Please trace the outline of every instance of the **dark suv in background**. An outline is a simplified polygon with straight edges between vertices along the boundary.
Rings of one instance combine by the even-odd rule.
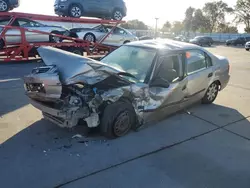
[[[211,37],[203,36],[199,36],[195,37],[196,38],[190,40],[189,42],[197,45],[204,46],[211,46],[214,42],[212,38]]]
[[[226,41],[226,44],[227,46],[232,45],[236,46],[237,45],[245,45],[249,40],[250,42],[250,37],[237,37],[239,38],[230,39]]]
[[[13,9],[18,7],[19,5],[20,0],[0,0],[0,12],[6,12]]]
[[[91,17],[104,18],[118,20],[122,20],[122,18],[126,16],[127,10],[125,2],[122,0],[56,0],[55,2],[54,9],[56,14],[59,15],[64,16],[68,16],[78,18],[82,16],[87,16]]]

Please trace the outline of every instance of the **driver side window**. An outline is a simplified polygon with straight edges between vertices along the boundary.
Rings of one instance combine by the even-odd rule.
[[[182,68],[181,59],[179,55],[173,55],[171,56],[166,56],[160,57],[159,62],[160,63],[157,75],[157,77],[161,77],[162,78],[170,83],[176,82],[182,75]]]

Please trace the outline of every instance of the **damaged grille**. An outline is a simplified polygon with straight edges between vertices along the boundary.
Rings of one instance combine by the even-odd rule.
[[[40,83],[26,83],[26,87],[28,92],[38,92],[45,93],[44,85]]]

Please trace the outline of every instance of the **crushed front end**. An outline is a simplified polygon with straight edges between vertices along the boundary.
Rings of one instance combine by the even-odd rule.
[[[57,124],[61,127],[66,127],[70,128],[75,126],[78,124],[87,124],[88,127],[97,127],[100,123],[100,115],[103,109],[103,106],[113,101],[113,102],[119,99],[125,93],[118,88],[131,84],[127,81],[124,81],[113,74],[114,70],[101,64],[98,64],[98,62],[59,50],[45,47],[40,47],[38,51],[42,58],[45,64],[45,66],[33,69],[31,73],[24,77],[24,86],[26,91],[26,95],[31,99],[30,103],[39,110],[41,110],[45,118]]]
[[[91,126],[96,126],[99,124],[99,120],[97,117],[96,111],[91,110],[88,103],[95,102],[96,107],[98,106],[95,100],[95,96],[94,92],[87,87],[81,84],[77,84],[66,86],[60,82],[59,73],[56,66],[47,66],[34,69],[31,74],[24,77],[24,85],[26,92],[27,96],[31,99],[31,104],[35,107],[42,111],[45,118],[57,124],[62,127],[72,127],[78,124],[80,119],[86,119],[86,121],[91,122]]]

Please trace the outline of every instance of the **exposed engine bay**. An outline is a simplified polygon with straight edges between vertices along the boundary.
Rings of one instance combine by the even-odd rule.
[[[100,123],[99,116],[105,105],[112,101],[118,100],[123,93],[115,92],[112,94],[109,92],[119,87],[128,85],[128,82],[121,79],[119,82],[111,76],[107,78],[100,82],[90,85],[78,80],[76,83],[67,85],[62,84],[60,80],[60,74],[56,65],[51,66],[47,66],[34,69],[31,74],[24,78],[25,83],[26,93],[31,99],[31,104],[32,104],[43,112],[44,117],[56,123],[62,127],[67,127],[71,128],[79,124],[79,121],[83,120],[87,123],[88,127],[97,127]]]

